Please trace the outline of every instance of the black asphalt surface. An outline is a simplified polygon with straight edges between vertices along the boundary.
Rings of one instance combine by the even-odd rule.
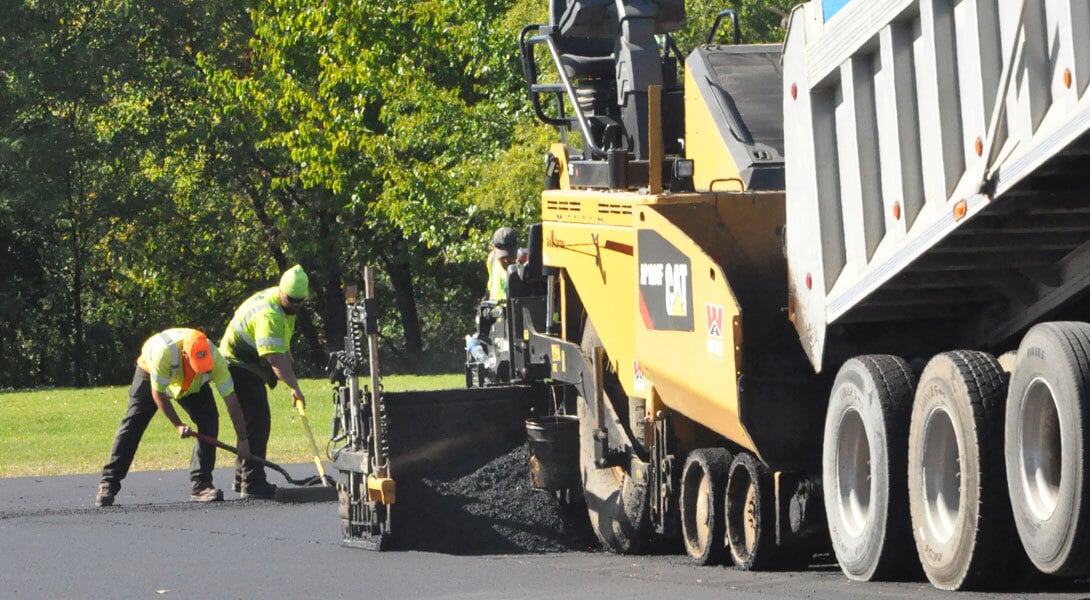
[[[341,547],[336,503],[282,504],[270,501],[241,500],[227,488],[225,503],[189,504],[186,471],[133,472],[124,482],[115,507],[100,509],[92,505],[99,477],[93,475],[0,479],[0,598],[414,598],[437,599],[480,598],[615,598],[619,599],[726,598],[950,598],[923,582],[868,584],[848,583],[833,565],[798,572],[748,573],[731,568],[690,566],[683,557],[625,557],[596,552],[467,556],[412,551],[375,553]],[[1090,585],[1066,582],[1001,594],[1005,598],[1090,598]],[[310,476],[311,464],[288,465],[294,478]],[[230,472],[219,468],[215,483],[229,488]],[[961,593],[959,599],[996,596]]]

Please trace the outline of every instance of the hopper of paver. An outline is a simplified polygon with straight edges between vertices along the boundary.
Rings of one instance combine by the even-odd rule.
[[[336,384],[332,458],[339,473],[338,490],[343,543],[347,546],[381,550],[397,539],[399,482],[414,482],[424,478],[448,478],[476,468],[508,452],[526,440],[525,420],[542,409],[546,393],[544,386],[515,384],[481,388],[416,391],[384,392],[378,376],[375,310],[369,279],[368,297],[357,301],[354,289],[346,293],[349,333],[344,351],[333,354],[330,363],[331,380]],[[361,387],[359,380],[366,370],[372,381]],[[361,341],[368,338],[366,360]]]

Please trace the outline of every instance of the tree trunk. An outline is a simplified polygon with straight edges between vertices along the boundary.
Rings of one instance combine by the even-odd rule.
[[[322,273],[318,291],[319,295],[318,310],[322,312],[326,344],[330,352],[344,350],[344,341],[347,331],[345,298],[342,289],[342,281],[343,277],[339,266],[331,265],[326,271]],[[358,287],[362,294],[362,286]]]
[[[83,276],[82,229],[83,214],[81,201],[84,194],[82,177],[74,183],[73,178],[77,177],[70,168],[68,175],[68,196],[70,217],[72,221],[71,242],[72,262],[71,303],[72,317],[70,333],[70,355],[73,367],[73,385],[78,388],[87,386],[85,358],[86,350],[82,345],[84,328],[82,297]]]
[[[319,255],[323,264],[317,266],[315,276],[318,300],[316,307],[321,313],[326,345],[326,349],[330,352],[343,349],[347,328],[345,320],[345,299],[342,291],[343,273],[340,263],[341,248],[344,238],[337,230],[336,215],[330,210],[324,210],[319,213],[319,240],[321,244]]]
[[[404,334],[405,349],[408,360],[415,366],[419,359],[422,352],[422,336],[416,304],[411,267],[408,262],[397,257],[393,257],[386,262],[386,271],[394,291],[396,307],[400,316],[400,320]]]

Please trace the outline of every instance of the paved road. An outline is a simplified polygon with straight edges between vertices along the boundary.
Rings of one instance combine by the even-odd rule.
[[[601,553],[574,553],[541,555],[455,556],[417,552],[374,553],[340,547],[336,503],[294,504],[240,500],[228,490],[226,502],[200,506],[187,502],[187,473],[180,471],[132,473],[126,481],[114,507],[99,510],[93,506],[97,476],[0,479],[0,598],[358,598],[495,599],[612,598],[624,599],[707,598],[951,598],[922,583],[850,584],[832,567],[804,572],[748,573],[726,568],[691,567],[680,557],[622,557]],[[1011,593],[1003,597],[1090,598],[1090,585],[1068,584],[1065,588]],[[309,465],[288,465],[294,477],[306,477]],[[215,473],[218,483],[229,481],[230,474],[222,468]],[[983,594],[958,594],[957,599],[984,598]]]

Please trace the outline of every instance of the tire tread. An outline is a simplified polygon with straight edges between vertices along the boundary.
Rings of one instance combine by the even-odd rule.
[[[890,474],[886,538],[882,554],[871,580],[898,580],[910,578],[920,571],[917,562],[904,560],[899,549],[911,544],[913,539],[907,488],[907,480],[909,417],[914,396],[916,379],[907,362],[899,357],[888,355],[865,355],[857,357],[885,387],[882,405],[887,434],[886,438],[891,442],[887,452]],[[894,441],[904,441],[900,445]]]
[[[1081,510],[1083,517],[1077,520],[1070,557],[1066,564],[1071,565],[1070,575],[1084,575],[1090,572],[1090,537],[1090,507],[1086,507],[1090,500],[1090,477],[1084,476],[1082,482],[1082,489],[1076,496],[1082,500]],[[1085,395],[1090,391],[1090,324],[1079,322],[1057,322],[1055,324],[1065,338],[1070,347],[1081,380],[1079,384]],[[1086,456],[1090,449],[1090,423],[1087,416],[1087,407],[1083,405],[1075,405],[1080,423],[1079,429],[1083,435],[1083,456],[1079,458],[1083,468],[1090,464]]]
[[[972,350],[954,350],[938,355],[950,360],[966,390],[976,435],[974,441],[978,448],[979,464],[975,465],[978,475],[978,511],[975,526],[973,551],[966,571],[961,581],[935,586],[950,590],[980,589],[994,586],[1005,581],[1004,577],[1017,556],[1010,543],[1016,536],[1007,490],[1005,459],[1003,451],[1003,431],[1008,377],[996,359],[988,353]]]

